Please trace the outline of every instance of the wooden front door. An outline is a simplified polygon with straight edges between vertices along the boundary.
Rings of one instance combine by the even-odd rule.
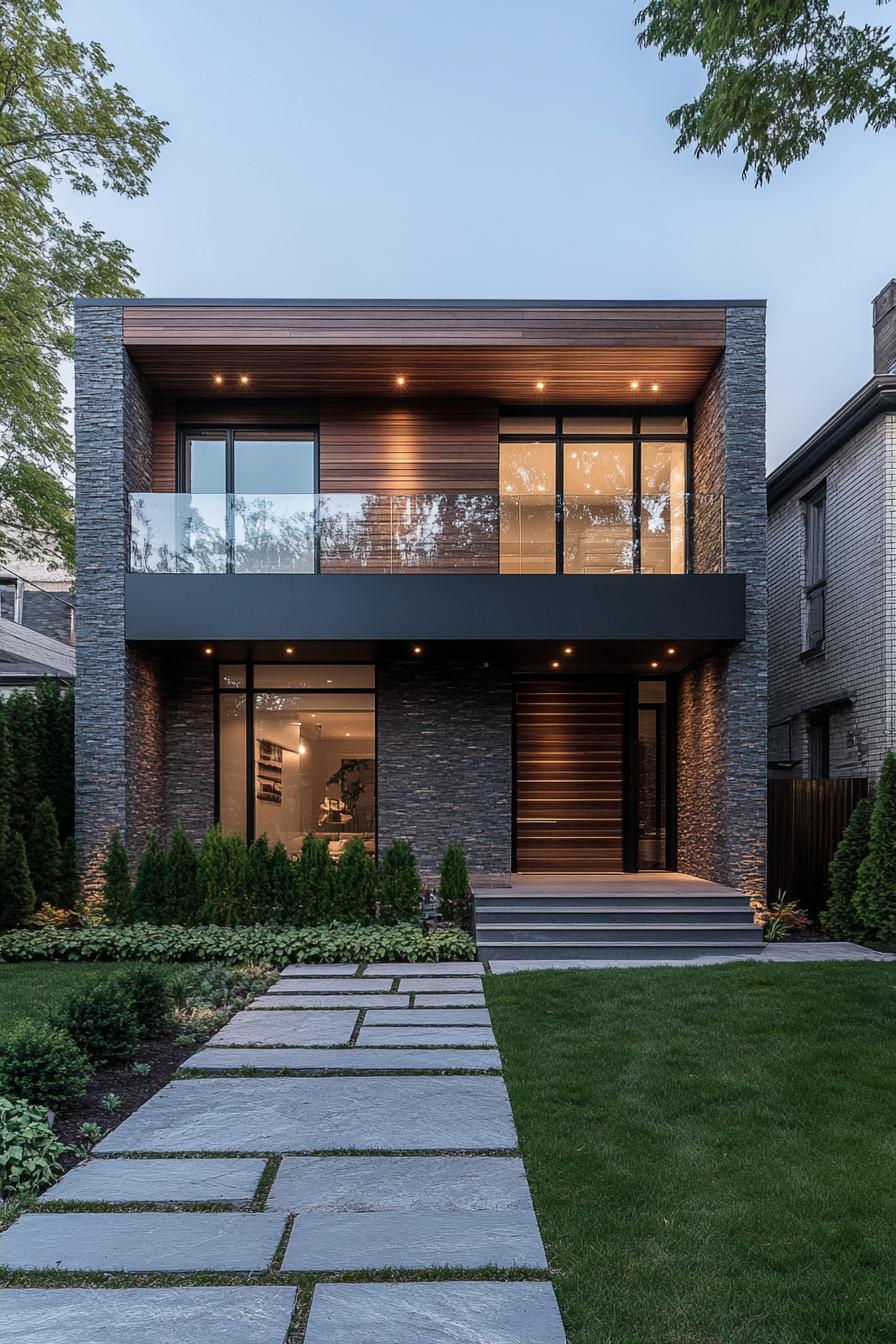
[[[516,688],[515,819],[516,871],[529,873],[621,871],[623,867],[623,757],[624,689],[622,681],[560,679],[518,681]]]

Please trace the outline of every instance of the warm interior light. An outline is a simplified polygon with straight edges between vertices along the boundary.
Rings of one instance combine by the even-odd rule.
[[[304,743],[300,743],[298,749],[298,754],[301,756],[306,754],[307,749]]]
[[[295,651],[294,650],[292,646],[287,646],[285,650],[286,654],[291,654]]]
[[[249,377],[246,375],[240,375],[240,383],[243,385],[247,385],[249,382]]]
[[[676,649],[671,647],[667,649],[667,654],[671,656],[675,654],[676,653]]]
[[[223,377],[219,374],[215,374],[213,380],[216,385],[221,385],[223,382]]]
[[[406,377],[402,374],[397,375],[395,380],[397,386],[401,387],[405,386],[406,382]]]
[[[632,380],[630,384],[631,391],[637,391],[639,388],[639,384],[638,380]]]
[[[557,661],[555,661],[551,663],[552,668],[556,669],[560,667],[560,663]]]
[[[350,732],[346,730],[345,734],[346,738],[350,736]]]

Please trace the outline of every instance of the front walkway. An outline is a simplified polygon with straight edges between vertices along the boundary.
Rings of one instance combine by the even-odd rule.
[[[192,1344],[431,1344],[564,1344],[565,1338],[530,1197],[477,962],[447,965],[295,966],[187,1062],[188,1075],[171,1082],[99,1143],[93,1156],[42,1196],[43,1210],[24,1215],[0,1237],[0,1262],[36,1278],[48,1270],[60,1271],[58,1286],[0,1291],[0,1337],[9,1344],[151,1344],[167,1337]],[[77,1287],[96,1270],[136,1276],[111,1289]],[[309,1304],[302,1276],[344,1273],[352,1279],[315,1285]],[[405,1282],[363,1281],[388,1268],[422,1276]],[[225,1276],[215,1287],[188,1285],[210,1271]],[[138,1203],[141,1212],[114,1212],[116,1205]],[[493,1276],[496,1270],[520,1273],[513,1282]]]
[[[740,953],[735,956],[701,955],[684,960],[679,958],[666,959],[562,960],[502,960],[491,963],[490,970],[496,974],[533,970],[644,968],[664,966],[685,967],[718,965],[749,959],[771,964],[840,961],[896,961],[896,954],[878,951],[854,943],[818,940],[801,942],[763,944],[753,952]]]

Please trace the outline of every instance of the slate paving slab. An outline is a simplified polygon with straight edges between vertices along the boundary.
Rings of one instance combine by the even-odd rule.
[[[361,974],[366,978],[379,975],[391,976],[438,977],[471,976],[483,975],[484,969],[482,962],[457,961],[456,962],[420,963],[399,962],[385,963],[370,963]]]
[[[275,995],[264,995],[250,1002],[249,1008],[254,1010],[265,1009],[277,1009],[287,1011],[291,1009],[354,1008],[408,1008],[410,1000],[409,995],[395,994],[388,995],[356,993],[338,995],[329,993],[313,994],[300,993],[288,994],[279,993]]]
[[[41,1202],[60,1200],[117,1203],[153,1202],[157,1203],[224,1202],[243,1204],[251,1202],[265,1167],[264,1159],[247,1158],[209,1159],[122,1159],[113,1160],[90,1160],[72,1169],[58,1182],[39,1197]]]
[[[485,1071],[501,1069],[500,1057],[496,1050],[479,1050],[472,1052],[460,1049],[404,1050],[368,1048],[327,1049],[278,1047],[263,1049],[231,1047],[223,1049],[204,1049],[185,1061],[182,1067],[212,1072],[250,1068],[256,1071],[291,1070],[320,1073],[345,1071],[372,1072],[468,1070]]]
[[[317,1272],[396,1268],[421,1269],[443,1266],[466,1269],[494,1266],[505,1268],[546,1268],[546,1261],[534,1213],[527,1211],[416,1210],[408,1212],[314,1213],[300,1215],[293,1226],[283,1261],[284,1272]]]
[[[354,978],[310,978],[304,981],[294,977],[276,981],[265,993],[270,994],[318,994],[325,993],[340,994],[357,992],[385,994],[391,992],[393,983],[392,979],[374,979],[362,981]]]
[[[449,1025],[466,1026],[491,1026],[491,1020],[487,1010],[448,1009],[444,1010],[419,1008],[414,1008],[405,1011],[385,1010],[379,1009],[367,1012],[364,1019],[364,1026],[383,1025],[445,1026]]]
[[[506,1089],[500,1077],[455,1076],[444,1077],[222,1078],[177,1080],[167,1085],[96,1145],[96,1153],[169,1153],[202,1152],[266,1153],[347,1150],[496,1150],[514,1148],[517,1140]]]
[[[6,1344],[160,1344],[164,1341],[191,1344],[285,1344],[297,1292],[294,1287],[215,1287],[107,1289],[9,1289],[0,1291],[0,1336]]]
[[[491,1029],[487,1027],[471,1027],[447,1026],[443,1027],[383,1026],[361,1027],[356,1041],[359,1046],[429,1046],[496,1047],[496,1041]]]
[[[477,1282],[317,1284],[314,1291],[304,1344],[523,1344],[567,1344],[552,1285],[546,1282]]]
[[[358,963],[354,964],[337,964],[333,965],[321,964],[295,964],[287,966],[280,971],[281,976],[291,976],[303,978],[326,977],[347,977],[354,976],[358,969]]]
[[[278,1012],[246,1011],[238,1012],[209,1042],[213,1045],[344,1045],[350,1040],[358,1018],[357,1010],[313,1011]]]
[[[263,1270],[269,1266],[285,1226],[284,1216],[274,1213],[54,1213],[26,1214],[0,1235],[0,1264],[19,1269],[55,1269],[89,1271],[157,1271],[178,1272]]]
[[[268,1210],[298,1213],[352,1213],[427,1210],[532,1210],[531,1199],[522,1161],[517,1158],[452,1156],[448,1157],[286,1157],[281,1162],[266,1204]]]
[[[480,993],[457,993],[451,991],[441,994],[416,994],[414,1000],[415,1008],[452,1007],[484,1007],[486,1002],[484,995]],[[399,994],[394,998],[401,998]]]
[[[404,977],[400,980],[398,988],[399,992],[406,993],[410,992],[431,993],[463,992],[468,993],[481,992],[482,988],[481,980],[477,978],[465,978],[459,977],[451,980],[428,977],[422,977],[417,979]]]

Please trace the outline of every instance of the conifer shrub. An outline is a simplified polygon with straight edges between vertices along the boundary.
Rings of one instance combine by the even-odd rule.
[[[828,871],[829,895],[826,908],[820,913],[820,922],[830,936],[836,939],[849,941],[862,936],[867,932],[854,903],[860,865],[868,853],[872,810],[868,799],[861,799],[855,806],[839,843]]]
[[[18,927],[34,912],[37,904],[35,893],[31,880],[24,840],[20,832],[7,830],[0,855],[0,927],[9,929]]]
[[[297,885],[298,897],[305,924],[325,924],[335,918],[335,871],[327,840],[308,833],[304,837],[297,865]]]
[[[179,822],[173,829],[165,861],[161,922],[194,926],[199,923],[201,909],[197,881],[198,859],[195,848]]]
[[[236,925],[240,922],[245,903],[246,847],[243,838],[234,834],[224,835],[219,826],[209,828],[204,836],[197,867],[197,890],[203,924]]]
[[[247,850],[245,881],[245,905],[243,915],[243,922],[248,924],[261,923],[271,918],[272,908],[270,885],[270,855],[266,833],[256,837]]]
[[[38,704],[33,694],[23,691],[12,695],[6,703],[5,708],[12,758],[12,787],[10,797],[10,825],[14,831],[19,831],[27,841],[30,837],[37,806],[44,794],[40,789],[38,767],[40,756]]]
[[[74,835],[69,835],[62,846],[61,861],[60,906],[69,912],[77,909],[80,904],[81,894],[81,883],[76,842]]]
[[[860,863],[853,905],[859,918],[870,936],[885,941],[896,940],[896,754],[888,752],[884,761],[870,820],[868,853]]]
[[[6,702],[0,699],[0,848],[10,827],[10,810],[14,779],[14,771],[11,742],[7,723]]]
[[[388,847],[382,857],[379,865],[377,887],[380,917],[384,923],[421,922],[421,910],[422,887],[413,851],[407,840],[397,838]]]
[[[159,843],[155,830],[150,828],[147,834],[146,844],[138,864],[133,892],[133,912],[131,918],[136,922],[161,923],[165,896],[166,855]]]
[[[445,849],[440,867],[440,876],[438,892],[439,913],[444,921],[466,928],[470,922],[470,886],[464,850],[459,845],[449,844]]]
[[[278,841],[269,851],[269,886],[272,917],[280,923],[298,925],[303,922],[301,904],[299,898],[299,883],[297,866],[290,857],[282,841]]]
[[[136,1012],[128,991],[111,978],[85,987],[68,998],[54,1022],[69,1034],[83,1054],[96,1066],[131,1060],[138,1049],[140,1037]]]
[[[376,918],[376,867],[359,836],[350,840],[343,851],[336,866],[335,881],[335,916],[340,922],[363,924],[373,923]]]
[[[25,1020],[17,1025],[0,1043],[0,1093],[50,1110],[62,1112],[70,1108],[85,1095],[91,1072],[88,1062],[70,1036],[60,1029],[43,1022]]]
[[[115,978],[115,983],[124,990],[132,1006],[141,1039],[156,1039],[161,1035],[173,1005],[173,997],[166,974],[157,967],[150,965],[134,965],[120,972]]]
[[[30,875],[38,903],[47,903],[55,907],[62,905],[62,854],[56,818],[50,798],[44,798],[38,805],[35,811],[30,837],[27,844],[27,854]]]
[[[120,925],[132,922],[134,915],[133,889],[130,878],[128,857],[117,829],[112,829],[102,867],[103,885],[103,901],[105,917],[110,923]]]

